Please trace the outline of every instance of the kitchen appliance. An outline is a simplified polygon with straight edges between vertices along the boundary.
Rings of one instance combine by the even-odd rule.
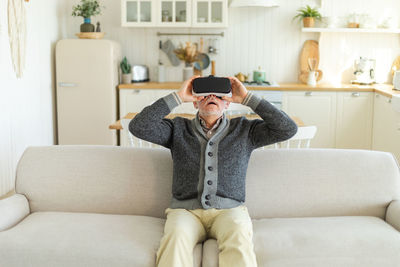
[[[260,66],[259,65],[258,70],[253,71],[253,80],[258,83],[260,84],[264,82],[265,80],[266,82],[266,72],[260,68],[262,67]]]
[[[393,80],[394,90],[400,90],[400,71],[395,71],[394,73]]]
[[[117,120],[117,92],[116,88],[119,83],[119,64],[121,60],[121,48],[119,44],[113,41],[108,40],[74,39],[65,39],[57,42],[56,47],[56,68],[57,116],[58,144],[63,145],[88,144],[93,145],[117,145],[117,136],[116,131],[109,130],[108,126]]]
[[[133,65],[132,68],[132,73],[133,75],[132,82],[145,82],[149,81],[149,68],[145,65]]]
[[[358,58],[360,59],[355,60],[354,67],[355,70],[354,73],[356,79],[351,81],[352,83],[356,84],[367,85],[375,83],[375,72],[376,60],[374,59],[370,59],[363,57]]]

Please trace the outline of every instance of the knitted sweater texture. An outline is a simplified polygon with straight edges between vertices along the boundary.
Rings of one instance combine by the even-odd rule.
[[[171,120],[163,118],[181,103],[176,93],[169,94],[143,109],[129,124],[129,129],[132,134],[144,140],[158,144],[170,149],[173,161],[173,179],[171,208],[195,209],[200,208],[206,209],[215,208],[219,209],[232,208],[245,203],[245,196],[246,172],[251,153],[254,149],[271,144],[289,139],[297,132],[297,127],[294,121],[288,117],[286,113],[276,108],[266,100],[261,99],[249,92],[243,103],[253,109],[262,119],[251,120],[241,117],[228,120],[224,114],[216,132],[209,140],[202,128],[198,116],[193,120],[177,117]]]

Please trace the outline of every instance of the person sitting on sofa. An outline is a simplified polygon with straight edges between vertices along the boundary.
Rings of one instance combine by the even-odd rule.
[[[219,248],[219,266],[252,267],[257,265],[252,239],[253,233],[251,220],[245,205],[245,180],[248,162],[253,149],[289,139],[297,132],[297,125],[289,116],[266,101],[249,92],[237,78],[229,77],[232,89],[232,96],[217,97],[212,94],[200,97],[192,95],[192,83],[195,76],[183,83],[181,89],[166,96],[146,107],[130,122],[129,129],[132,134],[144,140],[158,144],[170,149],[173,161],[173,174],[172,199],[169,208],[165,211],[167,218],[162,239],[156,256],[156,266],[193,266],[193,250],[196,244],[203,241],[208,237],[216,238]],[[241,117],[228,120],[224,112],[231,102],[238,103],[251,107],[262,119],[251,120]],[[192,102],[198,111],[194,120],[178,117],[171,120],[163,118],[182,102]]]

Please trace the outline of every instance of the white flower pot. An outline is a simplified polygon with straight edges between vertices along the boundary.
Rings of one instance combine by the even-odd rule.
[[[128,73],[130,74],[122,74],[122,84],[128,84],[132,83],[132,73]]]
[[[193,67],[184,67],[183,70],[183,81],[185,81],[192,77],[193,75]]]

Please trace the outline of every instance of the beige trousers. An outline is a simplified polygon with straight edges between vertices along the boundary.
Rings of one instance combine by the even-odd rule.
[[[257,267],[252,238],[253,234],[251,220],[245,205],[230,209],[210,209],[206,210],[202,209],[191,210],[181,209],[166,209],[167,218],[164,230],[164,234],[161,240],[159,249],[157,253],[156,267],[193,267],[193,250],[197,243],[204,241],[207,238],[213,238],[217,240],[219,249],[219,266],[224,267]]]

